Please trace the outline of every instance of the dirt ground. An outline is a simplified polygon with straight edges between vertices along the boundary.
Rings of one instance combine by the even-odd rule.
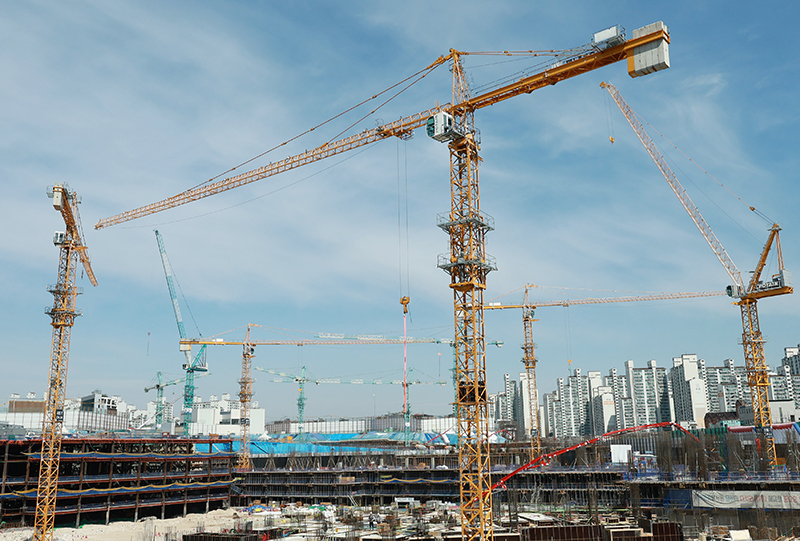
[[[142,520],[138,522],[117,522],[106,525],[85,525],[80,528],[57,528],[54,533],[53,540],[62,541],[144,541],[151,539],[158,541],[167,539],[169,534],[185,534],[198,532],[201,527],[207,532],[217,532],[234,526],[236,516],[246,517],[248,513],[233,509],[219,509],[206,514],[192,514],[185,517],[162,520]],[[0,541],[26,541],[32,539],[33,527],[12,529],[0,531]]]

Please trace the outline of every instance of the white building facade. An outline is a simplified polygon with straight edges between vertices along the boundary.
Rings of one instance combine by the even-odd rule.
[[[239,399],[232,400],[229,393],[223,393],[220,398],[213,394],[207,402],[196,396],[192,413],[192,421],[189,432],[191,436],[215,434],[236,436],[241,432],[241,416],[240,403]],[[265,430],[265,410],[258,407],[258,401],[252,401],[250,411],[250,434],[263,434]]]

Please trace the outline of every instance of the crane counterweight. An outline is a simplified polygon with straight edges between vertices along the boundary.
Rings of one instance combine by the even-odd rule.
[[[668,43],[669,45],[669,39],[668,30],[666,26],[660,21],[633,31],[633,39],[637,39],[655,32],[663,31],[665,35],[664,38],[634,47],[633,54],[628,57],[628,70],[631,77],[638,77],[646,75],[669,68],[670,64]]]

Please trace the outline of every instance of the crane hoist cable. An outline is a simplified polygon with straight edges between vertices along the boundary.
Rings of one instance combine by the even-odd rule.
[[[410,246],[409,225],[407,148],[405,141],[403,141],[403,163],[401,167],[401,154],[400,149],[401,139],[398,138],[397,143],[397,208],[398,238],[398,284],[401,298],[410,296]],[[403,283],[404,265],[405,267],[405,288]],[[407,313],[407,305],[404,305],[404,313]],[[405,244],[405,257],[402,251]]]
[[[398,232],[398,263],[400,296],[400,303],[403,308],[403,410],[404,432],[404,445],[409,446],[411,427],[411,417],[408,388],[409,383],[408,378],[409,371],[408,366],[407,328],[408,316],[408,306],[410,301],[409,226],[408,203],[407,147],[404,139],[398,138],[397,147]],[[405,244],[405,278],[406,284],[403,288],[403,244]],[[404,161],[401,169],[401,156],[400,147],[402,140]]]
[[[420,76],[414,81],[382,103],[372,111],[331,138],[328,142],[338,139],[341,135],[372,114],[428,75],[438,67],[442,63],[435,63],[419,71],[393,85],[334,116],[281,143],[207,180],[196,185],[192,189],[208,184],[238,169],[243,166],[256,160],[286,145],[339,118],[414,78]]]
[[[606,121],[608,133],[609,140],[612,145],[615,143],[615,136],[613,124],[612,104],[612,100],[610,96],[606,95],[604,99],[605,101],[605,105]]]
[[[760,218],[771,225],[775,222],[763,213],[745,201],[737,194],[694,160],[684,152],[674,143],[667,138],[657,129],[644,119],[635,111],[631,110],[632,113],[640,122],[645,124],[654,131],[671,146],[686,158],[690,162],[703,172],[706,175],[713,179],[716,183],[727,191],[742,203],[747,206],[749,210],[756,214]]]
[[[172,276],[174,280],[178,290],[184,302],[184,305],[189,313],[195,328],[197,332],[199,337],[202,337],[202,333],[200,330],[186,297],[182,290],[180,283],[173,269],[172,270]]]
[[[565,338],[566,349],[568,364],[568,370],[571,376],[572,353],[571,346],[571,334],[570,311],[570,306],[566,305],[564,312]]]

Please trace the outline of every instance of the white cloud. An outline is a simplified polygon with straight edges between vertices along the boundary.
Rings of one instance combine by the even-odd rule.
[[[0,323],[8,346],[0,355],[4,368],[21,359],[37,365],[1,387],[0,392],[38,390],[44,385],[50,328],[42,309],[50,300],[43,287],[55,278],[57,253],[49,241],[60,220],[43,193],[48,184],[66,181],[83,195],[82,218],[99,285],[78,300],[87,315],[76,323],[69,387],[79,394],[97,386],[142,403],[141,389],[157,369],[180,371],[175,330],[152,228],[161,230],[174,268],[202,331],[208,335],[255,322],[282,328],[334,332],[396,333],[403,327],[399,301],[405,268],[409,268],[414,334],[439,333],[453,325],[447,275],[435,266],[437,254],[447,250],[447,235],[435,226],[435,215],[449,209],[448,152],[421,132],[403,146],[389,140],[326,171],[327,162],[103,231],[91,229],[98,219],[179,193],[309,128],[425,66],[452,46],[467,50],[566,47],[587,41],[591,32],[622,15],[547,2],[533,8],[516,3],[360,4],[281,5],[123,4],[88,2],[67,6],[45,3],[9,5],[0,26],[0,177],[3,188],[0,207],[7,233],[0,244],[4,290]],[[732,189],[775,209],[790,209],[795,198],[792,112],[780,115],[741,92],[741,72],[678,54],[670,71],[628,82],[620,65],[483,110],[475,117],[483,137],[481,175],[482,209],[496,218],[497,229],[487,236],[487,251],[498,258],[499,272],[489,274],[488,299],[516,289],[527,282],[601,289],[664,291],[720,289],[726,283],[724,273],[616,109],[610,109],[617,143],[608,145],[607,106],[599,81],[611,76],[633,107]],[[541,344],[543,393],[556,374],[563,375],[569,348],[577,361],[610,368],[626,358],[667,360],[688,347],[708,358],[738,355],[736,310],[723,302],[676,302],[605,312],[602,308],[544,313],[535,333]],[[321,377],[366,372],[371,365],[397,367],[397,351],[298,351],[278,349],[259,352],[259,363],[309,363]],[[450,75],[444,67],[353,129],[373,126],[376,116],[389,120],[450,100]],[[740,267],[748,269],[759,249],[718,211],[697,199],[697,203]],[[775,350],[796,341],[797,308],[790,298],[763,306]],[[200,384],[211,392],[235,392],[239,352],[219,349],[212,354],[214,380]],[[397,165],[404,176],[406,150],[409,182],[409,251],[398,249]],[[315,146],[358,118],[355,114],[252,163],[254,167]],[[487,334],[512,346],[521,342],[519,314],[487,316]],[[490,377],[519,371],[519,350],[511,347],[490,351]],[[677,46],[695,19],[675,8],[664,8]],[[334,393],[345,415],[371,414],[369,395],[347,400]],[[784,254],[790,265],[798,260],[791,247],[798,221],[786,210]],[[796,73],[773,75],[770,90],[794,96]],[[755,73],[737,43],[728,44],[735,68]],[[740,221],[761,239],[763,226],[747,218]],[[713,192],[723,211],[738,217],[734,206]],[[265,197],[257,198],[314,172],[320,174]],[[379,413],[398,404],[394,396],[376,404]],[[443,350],[419,352],[420,365],[428,362]],[[631,18],[645,25],[653,15],[646,9]],[[756,138],[749,131],[751,118],[761,131]],[[147,332],[152,332],[150,356],[145,355]],[[278,392],[264,385],[257,392]]]

